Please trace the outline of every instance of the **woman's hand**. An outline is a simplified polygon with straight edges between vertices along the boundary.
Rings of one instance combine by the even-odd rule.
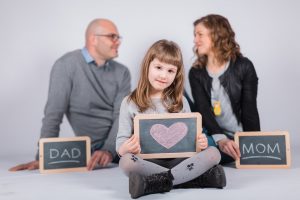
[[[119,149],[119,152],[118,152],[120,156],[122,156],[126,154],[127,153],[137,154],[141,152],[141,146],[140,148],[139,138],[135,135],[133,135],[121,145]]]
[[[238,146],[234,141],[227,138],[223,139],[222,138],[219,142],[218,140],[219,149],[223,152],[227,154],[236,160],[240,158],[241,154],[240,153],[239,147]]]
[[[207,138],[205,134],[201,134],[197,136],[197,141],[198,145],[200,148],[202,150],[206,149],[208,146],[208,142]]]

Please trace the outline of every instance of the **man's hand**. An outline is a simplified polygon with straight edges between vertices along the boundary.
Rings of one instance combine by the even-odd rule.
[[[39,161],[31,161],[31,162],[23,164],[18,165],[13,167],[9,169],[9,171],[13,171],[28,170],[32,170],[39,169]]]
[[[222,138],[219,142],[218,140],[219,149],[223,152],[227,154],[236,160],[240,158],[241,154],[240,153],[239,147],[238,146],[234,141],[227,138],[223,139]]]
[[[99,151],[95,151],[92,156],[91,159],[88,164],[87,167],[88,170],[92,170],[98,165],[102,166],[100,167],[104,167],[106,166],[110,163],[112,162],[113,158],[111,153],[107,151],[105,151],[97,150]]]

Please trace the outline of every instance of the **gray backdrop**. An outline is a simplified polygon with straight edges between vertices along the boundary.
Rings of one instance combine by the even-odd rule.
[[[177,42],[182,49],[186,71],[188,71],[194,59],[192,51],[193,43],[193,20],[210,13],[216,13],[226,16],[231,23],[236,33],[236,38],[240,45],[243,53],[252,60],[256,68],[259,78],[258,104],[262,127],[262,131],[286,130],[290,133],[293,147],[292,151],[298,151],[299,139],[298,115],[300,111],[299,86],[300,65],[299,46],[300,27],[297,21],[300,17],[300,2],[296,0],[247,0],[243,1],[235,0],[214,1],[210,0],[186,0],[182,1],[166,0],[130,0],[126,1],[108,0],[26,0],[0,0],[0,54],[1,58],[0,77],[0,122],[1,126],[0,156],[9,156],[19,154],[33,154],[36,150],[36,144],[39,137],[44,106],[46,102],[50,70],[55,60],[68,51],[83,47],[84,43],[84,32],[87,25],[92,19],[101,17],[113,20],[119,28],[120,34],[124,37],[120,50],[120,55],[117,60],[128,66],[132,74],[132,86],[136,86],[138,77],[139,65],[148,47],[157,40],[165,38]],[[65,119],[61,129],[62,136],[73,136],[72,131]],[[188,81],[186,85],[190,93]]]

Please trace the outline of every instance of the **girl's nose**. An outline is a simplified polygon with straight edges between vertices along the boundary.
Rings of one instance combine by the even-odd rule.
[[[165,79],[167,76],[167,72],[166,71],[162,71],[160,74],[160,78]]]

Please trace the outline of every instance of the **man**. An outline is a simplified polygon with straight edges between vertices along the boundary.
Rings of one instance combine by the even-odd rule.
[[[112,162],[117,160],[117,155],[115,151],[115,142],[118,126],[118,121],[120,105],[122,100],[130,91],[130,74],[128,69],[124,66],[112,59],[118,56],[118,49],[121,41],[117,28],[114,23],[106,19],[95,19],[87,27],[85,38],[85,46],[83,49],[70,52],[58,59],[54,65],[51,73],[48,100],[45,109],[45,114],[41,131],[41,138],[59,136],[60,125],[65,114],[76,136],[90,136],[92,143],[92,157],[87,167],[90,171],[98,165],[105,166]],[[27,170],[39,169],[38,154],[36,160],[28,163],[19,165],[11,168],[10,171]]]

